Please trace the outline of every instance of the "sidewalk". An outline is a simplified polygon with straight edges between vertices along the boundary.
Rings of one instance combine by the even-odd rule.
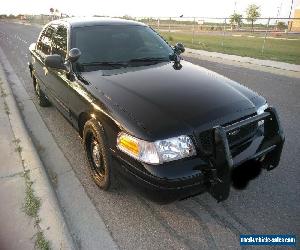
[[[250,64],[260,66],[283,70],[296,72],[300,73],[300,65],[290,64],[288,63],[269,60],[264,60],[247,57],[245,57],[234,55],[225,54],[216,52],[212,52],[201,50],[186,48],[186,53],[188,54],[192,54],[198,56],[202,58],[210,58],[219,59],[237,62]]]
[[[0,250],[31,249],[75,249],[73,241],[63,217],[55,195],[42,164],[25,126],[6,77],[0,62],[0,166],[0,197],[1,201],[0,212]]]
[[[15,108],[15,112],[11,112],[12,124],[13,129],[20,130],[26,139],[27,143],[22,146],[22,158],[26,157],[26,167],[31,169],[31,177],[34,182],[34,189],[38,197],[42,199],[41,206],[39,213],[41,218],[41,225],[44,230],[46,239],[50,241],[52,249],[71,249],[75,248],[82,249],[96,250],[103,249],[118,249],[118,246],[106,225],[83,186],[77,177],[70,163],[60,148],[43,120],[32,99],[27,93],[24,85],[16,74],[0,46],[0,78],[5,79],[10,93],[13,93],[11,100],[12,104]],[[44,149],[37,152],[33,144]],[[12,116],[19,116],[19,121],[14,120]],[[50,180],[55,178],[55,182],[51,185]],[[73,246],[70,238],[71,234],[73,241]],[[22,139],[22,144],[26,141]],[[21,138],[18,134],[16,137]]]
[[[37,232],[35,228],[33,219],[29,217],[22,211],[25,198],[25,193],[26,187],[24,175],[24,170],[20,156],[16,149],[15,139],[7,113],[6,114],[7,108],[4,104],[4,98],[3,95],[0,99],[0,134],[1,138],[0,143],[0,195],[1,199],[0,214],[0,243],[1,249],[34,249],[34,236]]]

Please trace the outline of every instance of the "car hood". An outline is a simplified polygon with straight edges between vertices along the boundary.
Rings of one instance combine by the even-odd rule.
[[[101,100],[104,96],[110,102],[113,107],[109,107],[116,113],[116,107],[121,112],[124,120],[124,113],[127,114],[128,120],[120,123],[125,122],[125,126],[134,133],[143,138],[154,140],[160,138],[175,136],[179,134],[189,134],[197,130],[202,130],[210,126],[224,124],[248,115],[255,113],[257,107],[266,101],[256,93],[241,85],[212,71],[185,61],[181,61],[181,68],[176,68],[172,62],[165,62],[148,66],[132,67],[110,70],[101,70],[82,73],[82,76],[90,83],[89,88],[95,89],[91,92]],[[146,130],[147,136],[144,133]]]

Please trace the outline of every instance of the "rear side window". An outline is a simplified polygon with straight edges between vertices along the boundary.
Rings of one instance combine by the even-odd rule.
[[[51,51],[51,39],[55,31],[55,27],[53,25],[49,25],[51,26],[46,27],[43,31],[41,35],[37,44],[37,49],[42,52],[46,55],[50,55]]]
[[[60,25],[59,27],[58,25],[56,32],[53,37],[52,40],[52,54],[58,54],[65,58],[67,53],[67,28],[64,26]]]

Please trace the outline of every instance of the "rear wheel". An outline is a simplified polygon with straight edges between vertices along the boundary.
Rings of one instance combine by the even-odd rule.
[[[38,104],[43,107],[46,107],[51,105],[51,104],[42,90],[41,91],[40,85],[35,79],[34,82],[35,92],[38,100]]]
[[[105,190],[111,189],[116,187],[116,179],[114,175],[112,166],[111,161],[111,157],[107,143],[103,127],[94,119],[91,119],[85,123],[83,134],[83,138],[84,146],[89,164],[89,169],[91,176],[96,184],[102,189]]]

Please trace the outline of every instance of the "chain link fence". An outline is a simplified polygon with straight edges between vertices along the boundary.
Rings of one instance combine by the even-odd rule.
[[[172,44],[179,42],[184,43],[186,47],[204,50],[252,57],[264,59],[277,60],[292,63],[300,64],[300,18],[259,18],[253,21],[245,18],[234,20],[230,18],[218,18],[196,17],[183,18],[173,17],[161,17],[157,18],[141,17],[134,19],[144,23],[150,26],[163,36],[166,40]]]
[[[245,56],[256,58],[274,60],[297,64],[300,64],[300,18],[259,18],[253,21],[245,18],[234,20],[230,17],[224,18],[192,17],[133,17],[125,16],[124,19],[130,19],[142,22],[153,28],[171,44],[180,42],[189,48]],[[52,20],[61,18],[65,16],[41,15],[36,16],[22,16],[18,19],[25,23],[31,23],[43,25]]]

